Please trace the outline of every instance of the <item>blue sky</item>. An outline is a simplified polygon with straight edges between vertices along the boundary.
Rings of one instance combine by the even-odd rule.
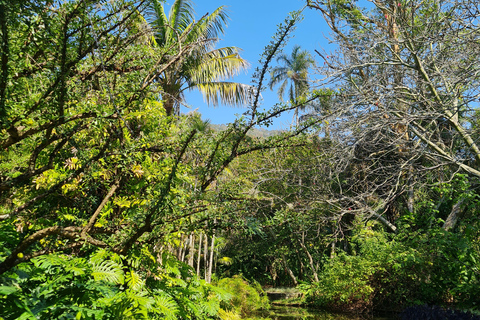
[[[243,49],[241,56],[251,64],[247,73],[237,76],[234,81],[250,84],[252,74],[256,66],[264,47],[268,44],[275,32],[278,24],[284,21],[289,12],[301,9],[305,4],[304,0],[216,0],[194,0],[197,19],[207,13],[211,13],[217,8],[223,5],[227,6],[230,19],[228,26],[219,46],[236,46]],[[294,45],[299,45],[313,53],[313,49],[328,49],[329,44],[325,37],[329,34],[328,27],[319,13],[307,8],[304,12],[305,18],[298,26],[288,44],[284,49],[285,53],[289,54]],[[236,114],[242,114],[246,109],[225,106],[215,107],[207,107],[201,95],[197,92],[193,91],[186,93],[186,102],[194,109],[200,112],[204,120],[209,119],[212,124],[225,124],[234,121]],[[278,100],[277,93],[268,89],[263,94],[263,107],[267,108],[274,105]],[[292,114],[280,118],[268,129],[284,129],[288,128],[292,119]],[[174,0],[166,0],[165,8],[167,12]],[[182,112],[189,112],[188,108],[182,108]],[[319,62],[319,56],[314,58]]]

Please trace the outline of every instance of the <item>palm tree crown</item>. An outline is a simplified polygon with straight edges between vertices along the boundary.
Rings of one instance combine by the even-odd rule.
[[[238,47],[227,47],[215,49],[215,45],[219,40],[218,35],[223,34],[228,16],[224,6],[217,8],[213,13],[203,16],[199,21],[195,21],[194,15],[193,2],[189,0],[175,0],[167,17],[159,0],[150,0],[150,10],[146,18],[153,29],[154,44],[161,48],[170,48],[174,51],[181,47],[189,46],[188,52],[171,67],[161,74],[157,80],[163,91],[162,97],[164,101],[164,106],[168,115],[178,108],[183,99],[183,91],[195,88],[199,90],[208,104],[216,106],[220,103],[235,105],[241,105],[247,102],[249,91],[249,86],[243,84],[225,81],[248,67],[248,63],[240,57]]]
[[[290,56],[283,54],[277,57],[277,62],[282,65],[273,68],[271,72],[271,78],[269,84],[271,90],[278,84],[280,84],[278,94],[281,101],[284,101],[284,97],[287,86],[289,86],[288,93],[289,101],[293,104],[297,104],[299,98],[303,96],[307,93],[309,88],[308,77],[308,69],[314,66],[314,61],[309,52],[301,49],[298,45],[294,47]],[[298,118],[298,108],[295,111],[295,118]]]

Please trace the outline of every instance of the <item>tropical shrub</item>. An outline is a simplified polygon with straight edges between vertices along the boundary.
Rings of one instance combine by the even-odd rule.
[[[401,309],[403,306],[423,304],[452,305],[462,307],[471,307],[479,304],[480,288],[478,273],[479,252],[468,238],[457,233],[452,233],[433,226],[429,230],[415,229],[413,225],[409,226],[403,225],[403,231],[394,236],[388,235],[371,222],[365,227],[356,229],[350,243],[352,252],[341,252],[330,259],[326,259],[323,270],[319,276],[319,282],[301,285],[307,303],[322,307],[337,309],[365,310],[375,308]]]
[[[233,310],[242,315],[243,316],[249,316],[253,311],[261,309],[269,309],[269,302],[267,297],[258,282],[249,283],[240,275],[233,276],[235,277],[221,279],[218,283],[218,287],[222,288],[230,293],[233,297],[227,302],[223,302],[224,310]]]
[[[367,258],[361,255],[350,255],[344,252],[342,252],[325,262],[323,272],[320,273],[318,282],[310,284],[303,284],[298,287],[304,292],[305,297],[305,301],[309,304],[324,308],[345,310],[348,309],[360,310],[370,308],[372,304],[375,290],[370,281],[372,278],[378,265],[376,261],[371,261]]]
[[[165,257],[162,266],[158,265],[149,273],[123,265],[126,258],[100,250],[88,258],[67,256],[60,254],[45,255],[32,260],[33,263],[24,263],[6,277],[1,278],[0,293],[3,297],[0,301],[2,316],[7,319],[179,319],[211,319],[219,312],[220,302],[225,301],[230,297],[228,293],[198,279],[189,267],[172,258]],[[132,259],[129,264],[138,267],[141,260],[137,263]]]

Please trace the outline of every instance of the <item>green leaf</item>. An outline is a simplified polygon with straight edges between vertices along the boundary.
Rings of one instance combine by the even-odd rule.
[[[18,318],[16,319],[19,320],[27,320],[32,319],[36,320],[37,318],[30,312],[26,311]]]
[[[12,286],[0,286],[0,295],[9,295],[18,291],[19,291],[19,288]]]

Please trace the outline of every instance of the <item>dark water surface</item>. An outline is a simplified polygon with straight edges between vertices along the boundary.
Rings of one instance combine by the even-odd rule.
[[[393,314],[377,315],[362,315],[342,314],[327,312],[325,311],[308,309],[297,307],[272,306],[270,310],[257,313],[257,318],[254,317],[250,319],[260,319],[285,320],[298,320],[302,319],[315,320],[395,320],[399,319]]]

